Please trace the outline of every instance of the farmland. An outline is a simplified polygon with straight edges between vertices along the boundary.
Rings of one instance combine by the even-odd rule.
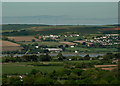
[[[57,70],[64,67],[60,66],[30,66],[26,64],[31,64],[29,63],[5,63],[7,64],[3,64],[2,67],[3,67],[2,72],[4,74],[12,74],[16,73],[21,74],[29,73],[32,69],[40,70],[41,72],[54,72],[52,71]],[[48,71],[48,70],[49,70],[50,71]]]
[[[21,41],[32,41],[34,38],[35,41],[39,41],[39,40],[32,36],[10,36],[12,37],[8,37],[8,39],[13,40],[18,42]]]
[[[67,84],[69,80],[69,83],[74,85],[77,84],[86,84],[86,79],[89,84],[95,84],[100,82],[100,84],[118,84],[120,83],[118,77],[117,78],[119,72],[118,67],[118,63],[119,59],[117,62],[113,63],[113,61],[118,59],[120,54],[115,54],[109,53],[103,56],[93,57],[89,57],[89,55],[83,56],[85,57],[75,56],[70,56],[64,57],[60,52],[56,57],[54,56],[51,58],[52,57],[47,54],[45,55],[36,56],[38,55],[27,55],[19,57],[12,57],[6,56],[8,57],[3,57],[2,71],[3,76],[2,81],[3,79],[3,84],[6,84],[6,82],[11,84],[11,81],[13,85],[15,82],[18,86],[18,82],[21,82],[22,84],[38,84],[38,82],[43,84],[51,84],[52,81],[52,84],[56,84],[56,83],[58,80],[60,84]],[[98,59],[100,58],[104,58],[102,60]],[[101,81],[101,79],[105,81],[106,82]],[[38,80],[37,83],[36,82],[36,80]],[[94,58],[91,60],[89,59]],[[68,59],[72,58],[71,59],[71,60]],[[10,80],[10,82],[7,81]],[[59,59],[60,58],[62,59]],[[24,81],[21,81],[22,80]],[[46,82],[47,80],[47,83]]]
[[[101,25],[97,26],[91,25],[54,25],[22,25],[19,27],[17,27],[21,25],[14,25],[10,24],[11,25],[3,25],[3,40],[10,41],[16,43],[20,45],[20,47],[24,47],[24,52],[23,50],[22,54],[30,50],[32,54],[36,52],[37,53],[39,52],[43,52],[45,51],[40,49],[45,48],[62,48],[63,52],[73,52],[78,51],[78,53],[99,53],[116,52],[118,51],[117,48],[119,36],[112,34],[120,29],[117,29],[117,26],[107,25]],[[35,48],[37,45],[41,47],[40,48],[36,50]],[[112,36],[107,36],[110,34]],[[16,30],[14,29],[16,26]],[[7,27],[11,26],[10,27],[10,28]],[[116,35],[118,33],[117,31]],[[9,47],[8,51],[10,49]],[[33,52],[34,50],[35,52]],[[20,51],[19,53],[21,53]],[[19,28],[21,29],[18,29]],[[7,51],[7,48],[6,49]]]
[[[108,32],[109,30],[109,28],[114,28],[112,27],[116,28],[116,26],[94,26],[90,25],[92,26],[86,25],[56,25],[58,26],[52,25],[23,25],[25,24],[21,25],[10,24],[8,25],[3,25],[3,35],[6,36],[29,36],[38,34],[42,35],[55,34],[62,34],[68,32],[75,32],[83,34],[88,34],[103,33],[105,28],[106,29],[107,29]],[[9,27],[11,28],[8,28]]]
[[[17,74],[21,74],[30,73],[31,70],[34,69],[38,70],[42,72],[47,72],[47,73],[55,71],[53,70],[58,70],[63,68],[65,67],[61,65],[61,66],[58,65],[57,67],[57,64],[64,64],[64,62],[40,62],[38,63],[49,64],[56,64],[56,66],[34,66],[30,64],[34,64],[34,62],[23,62],[21,63],[3,63],[2,66],[3,68],[2,73],[5,74],[12,74],[16,73]],[[117,67],[117,65],[95,65],[94,64],[95,68],[100,68],[104,70],[111,70]],[[97,60],[95,61],[71,61],[68,63],[79,63],[79,64],[83,62],[85,63],[96,62],[100,62]]]
[[[88,53],[92,52],[97,53],[102,52],[100,53],[109,52],[118,52],[118,49],[114,48],[83,48],[79,47],[77,48],[66,48],[67,51],[72,52],[76,50],[80,52],[84,52]]]
[[[61,43],[69,45],[75,45],[77,43],[67,42],[58,42]]]
[[[53,42],[49,41],[51,42],[46,41],[48,42],[43,41],[45,42],[41,41],[40,42],[35,42],[36,43],[38,43],[39,46],[45,45],[43,46],[47,46],[51,47],[49,46],[53,47],[61,45],[61,43],[55,42]],[[18,43],[27,44],[28,45],[29,44],[33,44],[34,42],[20,42]],[[63,45],[64,45],[64,44],[63,43]]]
[[[2,43],[1,48],[2,46],[2,51],[14,51],[24,49],[18,44],[7,41],[1,41]]]
[[[1,42],[2,42],[2,46],[17,46],[17,47],[21,45],[14,43],[8,41],[0,41]]]

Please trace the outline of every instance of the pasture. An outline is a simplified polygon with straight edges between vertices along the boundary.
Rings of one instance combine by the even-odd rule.
[[[39,46],[43,45],[46,46],[46,45],[49,46],[53,46],[53,47],[61,45],[61,43],[49,41],[48,43],[48,41],[44,42],[46,41],[42,41],[40,42],[35,42],[36,43],[38,43]],[[34,42],[19,42],[20,43],[29,45],[27,44],[33,44]],[[63,45],[64,45],[64,44],[63,43]]]
[[[76,51],[83,52],[89,52],[93,53],[94,52],[95,53],[104,52],[102,53],[107,52],[117,52],[119,50],[115,48],[85,48],[79,47],[75,47],[73,48],[66,48],[66,51],[68,51],[72,52],[78,50]]]
[[[64,64],[65,66],[66,62],[72,64],[77,64],[75,63],[80,64],[81,62],[84,63],[82,62],[87,63],[98,63],[101,61],[97,60],[83,60],[79,61],[67,61],[59,62],[61,61],[57,62],[28,62],[14,63],[3,63],[2,66],[2,73],[5,74],[23,74],[30,73],[31,70],[34,69],[38,70],[45,73],[49,73],[55,71],[53,70],[58,70],[64,68]],[[101,67],[101,69],[106,70],[112,70],[110,69],[114,67],[115,68],[118,66],[114,65],[94,65],[94,67]],[[107,69],[104,68],[109,68]]]
[[[64,68],[63,64],[64,66],[64,62],[22,62],[20,63],[3,63],[2,66],[2,73],[5,74],[11,74],[16,73],[23,74],[28,73],[33,69],[40,70],[42,72],[54,72],[52,71],[57,70],[61,68]],[[84,63],[93,62],[98,62],[98,60],[93,61],[89,61],[85,60],[87,61],[68,61],[71,63],[77,63],[86,62]],[[37,66],[32,66],[35,64],[44,64],[40,66],[35,65]],[[48,64],[52,64],[53,65],[48,65]]]
[[[28,73],[33,69],[40,70],[42,72],[54,72],[52,71],[57,70],[64,67],[62,66],[37,66],[27,65],[31,63],[29,62],[25,62],[27,63],[3,63],[2,66],[2,73],[5,74],[12,74],[16,73],[23,74]]]

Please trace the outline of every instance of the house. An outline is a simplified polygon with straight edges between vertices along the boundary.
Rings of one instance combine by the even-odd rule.
[[[112,63],[118,63],[118,58],[117,60],[113,60]]]
[[[46,48],[48,51],[53,52],[59,52],[63,50],[60,48]]]
[[[74,48],[74,46],[71,46],[71,48]]]
[[[78,51],[75,51],[75,53],[78,53]]]
[[[39,46],[35,46],[35,48],[39,48]]]

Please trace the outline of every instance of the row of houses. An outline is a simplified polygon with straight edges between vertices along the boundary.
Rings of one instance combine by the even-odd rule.
[[[120,39],[119,34],[105,34],[104,36],[100,37],[96,37],[93,39],[86,39],[86,41],[94,43],[99,43],[103,45],[112,45],[119,44],[119,37]]]

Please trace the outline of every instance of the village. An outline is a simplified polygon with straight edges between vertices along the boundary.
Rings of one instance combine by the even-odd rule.
[[[101,47],[105,46],[103,47],[108,46],[115,46],[119,44],[120,44],[119,41],[120,37],[119,34],[105,34],[101,36],[92,37],[92,39],[88,39],[84,38],[84,36],[81,37],[80,34],[76,34],[64,35],[51,35],[53,34],[49,35],[39,36],[39,39],[42,39],[42,41],[47,41],[45,40],[49,38],[49,41],[55,41],[62,44],[65,44],[67,48],[68,47],[73,48],[78,47],[79,44],[84,45],[82,46],[86,45],[86,47],[95,47],[96,45],[100,47],[101,45]],[[49,50],[47,51],[54,52],[58,52],[63,51],[62,48],[63,47],[58,47],[60,48],[45,48]],[[75,38],[76,37],[80,37],[84,39],[79,39],[75,41],[68,41],[67,38],[71,38],[72,40],[73,36]],[[39,46],[34,46],[37,48],[39,48]],[[64,38],[62,42],[61,39],[61,38]],[[76,51],[78,50],[74,51],[76,53],[79,51]]]
[[[13,51],[19,50],[20,51],[24,51],[23,54],[32,54],[33,51],[36,51],[36,53],[42,53],[46,52],[55,53],[61,52],[74,53],[79,53],[92,52],[94,53],[95,51],[101,53],[108,52],[108,50],[105,51],[106,48],[110,48],[113,49],[109,52],[117,52],[117,48],[120,43],[119,42],[120,37],[119,34],[94,34],[86,35],[82,35],[78,33],[77,34],[71,33],[67,34],[57,35],[49,34],[51,35],[45,35],[29,36],[12,36],[4,37],[2,38],[6,40],[5,43],[8,42],[14,43],[13,42],[17,44],[17,47],[15,48],[14,49],[12,48]],[[4,40],[3,42],[3,51],[11,51],[11,49],[10,44],[6,45],[4,45]],[[15,47],[15,45],[13,46]],[[19,45],[19,49],[18,47]],[[97,48],[97,51],[96,50]]]

